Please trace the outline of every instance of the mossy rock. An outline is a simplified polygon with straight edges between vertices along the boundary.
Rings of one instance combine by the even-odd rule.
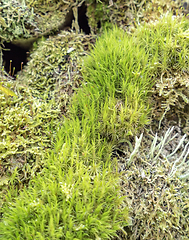
[[[15,168],[20,171],[19,179],[24,181],[29,179],[34,172],[43,165],[43,161],[47,152],[52,146],[53,137],[59,127],[67,110],[67,106],[74,91],[81,83],[83,79],[80,72],[82,64],[82,58],[86,56],[88,51],[95,41],[95,37],[93,37],[66,32],[63,32],[57,36],[40,42],[31,55],[31,59],[27,66],[20,73],[15,80],[9,76],[4,72],[2,72],[3,77],[2,86],[6,89],[12,90],[17,95],[12,97],[7,95],[1,91],[0,94],[1,99],[0,103],[1,121],[0,127],[1,131],[1,142],[3,143],[0,150],[1,166],[1,176],[4,172],[12,174]],[[23,171],[26,171],[28,176],[24,177]],[[31,168],[36,169],[32,172]],[[27,171],[23,169],[28,168]]]
[[[46,95],[48,99],[55,97],[57,105],[61,104],[61,108],[65,108],[67,105],[71,96],[76,88],[78,88],[83,80],[81,69],[83,60],[90,50],[94,44],[96,37],[94,36],[89,36],[82,34],[77,34],[73,32],[63,31],[56,36],[43,39],[37,44],[36,44],[34,49],[30,56],[30,60],[24,70],[20,72],[17,78],[20,83],[24,82],[28,84],[31,89],[33,96]]]

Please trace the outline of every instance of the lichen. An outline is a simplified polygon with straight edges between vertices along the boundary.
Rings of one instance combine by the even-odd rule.
[[[4,41],[8,42],[14,40],[12,39],[24,38],[28,38],[32,36],[37,29],[37,21],[36,23],[37,18],[36,14],[24,4],[19,3],[19,1],[15,0],[10,1],[8,0],[1,0],[0,3],[0,39],[1,43]]]
[[[183,128],[185,133],[188,133],[187,128],[187,124],[189,117],[188,108],[189,110],[189,80],[188,82],[189,77],[187,73],[180,74],[178,73],[173,73],[173,74],[166,77],[161,77],[154,87],[152,91],[153,92],[152,99],[153,103],[154,101],[154,107],[152,110],[152,116],[159,120],[160,120],[159,127],[160,127],[162,120],[165,118],[169,119],[169,121],[173,123],[178,125]]]
[[[189,202],[188,198],[189,190],[188,182],[183,180],[183,178],[188,178],[189,175],[188,162],[189,149],[188,142],[186,135],[177,137],[178,133],[174,134],[174,128],[170,128],[163,136],[159,137],[157,134],[153,135],[145,133],[145,137],[136,138],[134,151],[128,145],[123,148],[123,155],[119,157],[119,168],[122,175],[122,195],[125,196],[125,203],[130,209],[130,216],[132,219],[132,223],[129,227],[130,233],[121,239],[138,239],[139,237],[143,239],[188,239],[189,231],[189,216],[188,212],[189,208]],[[176,137],[176,147],[174,147],[174,140]]]

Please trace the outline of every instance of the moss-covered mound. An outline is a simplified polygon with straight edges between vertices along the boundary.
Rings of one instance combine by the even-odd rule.
[[[13,172],[17,169],[19,181],[28,182],[31,177],[34,176],[36,171],[40,171],[47,153],[53,146],[53,139],[57,130],[63,122],[63,117],[66,113],[68,104],[75,88],[79,86],[83,78],[82,77],[80,71],[82,64],[82,59],[87,53],[90,47],[94,42],[96,38],[83,35],[77,35],[74,33],[62,32],[59,36],[42,41],[38,45],[31,55],[31,60],[23,71],[19,74],[15,80],[2,71],[1,86],[4,90],[0,89],[0,143],[1,141],[0,150],[1,168],[0,173],[2,186],[7,184]],[[16,96],[11,97],[6,94],[10,88]]]
[[[19,83],[25,82],[31,89],[33,96],[37,97],[41,95],[45,94],[47,99],[51,99],[51,97],[55,97],[57,106],[61,105],[61,109],[65,108],[70,100],[70,98],[74,91],[81,83],[83,79],[81,74],[81,70],[83,59],[88,53],[94,44],[96,37],[94,36],[89,36],[82,34],[78,34],[71,32],[62,31],[57,36],[51,37],[47,39],[42,39],[39,43],[35,45],[35,49],[30,56],[30,60],[24,70],[19,74],[18,79]]]
[[[44,96],[36,98],[32,95],[32,92],[26,84],[19,85],[15,80],[9,78],[4,75],[3,80],[1,83],[4,88],[13,90],[17,96],[12,97],[8,96],[4,92],[0,91],[0,164],[1,168],[0,172],[0,176],[6,176],[6,181],[1,182],[1,185],[5,184],[16,169],[19,174],[19,181],[28,181],[35,172],[40,169],[45,156],[52,144],[52,141],[60,121],[60,107],[56,103],[55,98],[51,98],[47,103]]]
[[[158,94],[169,100],[164,77],[170,83],[169,79],[176,74],[187,79],[188,69],[188,22],[184,19],[174,18],[170,15],[156,22],[141,26],[133,33],[128,33],[116,27],[104,33],[98,40],[94,49],[81,65],[90,44],[94,42],[94,38],[63,31],[58,36],[42,40],[34,49],[31,55],[31,60],[15,81],[6,77],[3,70],[0,97],[1,143],[1,186],[11,182],[6,199],[1,200],[0,239],[110,239],[116,236],[116,231],[127,225],[129,221],[127,206],[129,207],[132,224],[129,228],[131,234],[126,236],[131,239],[143,238],[150,239],[178,238],[188,236],[188,183],[181,180],[187,177],[188,144],[181,138],[175,151],[168,153],[162,151],[171,129],[162,140],[155,135],[153,142],[145,141],[139,154],[142,137],[136,139],[135,151],[132,151],[132,136],[138,134],[150,121],[150,110],[151,92]],[[95,33],[101,24],[110,23],[125,24],[128,19],[125,13],[128,6],[124,1],[86,1],[88,13],[95,14],[94,25],[90,24]],[[178,111],[187,109],[188,105],[187,81],[178,79],[169,97],[173,98],[181,90],[173,104],[181,104],[185,107],[176,107]],[[122,150],[125,157],[121,159],[121,151],[117,152],[118,160],[125,161],[121,179],[117,173],[116,160],[112,161],[112,149],[128,142],[131,149]],[[71,3],[64,1],[44,1],[49,5],[49,9],[67,5],[72,8],[74,16],[73,27],[78,33],[77,8],[82,2]],[[27,181],[28,185],[18,192],[14,188],[14,181],[18,179],[24,182],[36,173],[36,168],[40,171],[31,181]],[[111,7],[123,9],[121,18],[112,18]],[[74,94],[66,116],[64,116],[68,100],[82,80],[82,86]],[[51,13],[42,9],[37,12],[41,19],[44,19]],[[135,2],[129,2],[131,13],[135,7],[139,14],[140,6]],[[17,96],[5,89],[11,89]],[[181,83],[178,92],[177,83]],[[145,1],[140,1],[142,7]],[[100,10],[95,12],[98,6]],[[172,101],[168,101],[169,107]],[[152,89],[154,84],[157,88]],[[169,110],[167,106],[165,113]],[[161,116],[165,116],[164,111]]]
[[[148,123],[149,104],[146,96],[152,84],[151,79],[151,74],[148,67],[148,55],[146,55],[144,50],[133,43],[133,39],[123,31],[115,27],[112,31],[106,31],[99,39],[96,43],[94,49],[86,60],[83,69],[83,75],[86,82],[87,82],[74,98],[72,102],[72,107],[71,111],[78,116],[88,118],[92,125],[94,126],[92,134],[96,135],[97,131],[104,138],[115,143],[125,139],[130,135],[136,134],[139,129]]]

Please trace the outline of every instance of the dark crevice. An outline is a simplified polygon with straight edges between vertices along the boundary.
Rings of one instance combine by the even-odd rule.
[[[89,34],[91,33],[90,28],[88,22],[88,17],[86,16],[87,8],[87,7],[84,2],[79,8],[78,6],[78,23],[81,31],[82,30],[85,34]],[[64,23],[62,24],[58,27],[59,31],[61,30],[70,29],[72,28],[72,24],[73,20],[75,20],[73,12],[73,10],[71,9],[66,16]]]
[[[87,9],[87,7],[84,2],[81,7],[78,8],[78,23],[80,28],[85,34],[89,34],[91,33],[90,28],[88,22],[88,17],[86,15]]]
[[[88,22],[88,17],[86,16],[87,8],[87,7],[84,2],[78,9],[78,22],[80,29],[81,30],[86,34],[90,34],[90,28]],[[66,17],[66,18],[65,22],[61,25],[60,25],[58,29],[60,30],[71,29],[73,20],[75,20],[74,17],[72,8],[68,13]]]
[[[26,65],[27,61],[28,53],[29,49],[24,49],[15,45],[14,44],[5,42],[4,44],[3,42],[3,64],[4,68],[9,75],[14,76],[15,76],[17,72],[23,69],[24,65]]]
[[[101,23],[102,22],[98,21],[97,26],[98,30],[99,29],[101,28]]]

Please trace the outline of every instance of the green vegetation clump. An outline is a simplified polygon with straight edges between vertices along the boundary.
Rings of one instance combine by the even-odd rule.
[[[166,156],[162,150],[166,142],[166,137],[157,142],[156,135],[152,144],[144,144],[144,150],[138,156],[138,150],[143,137],[136,138],[136,147],[126,160],[126,167],[120,182],[116,159],[112,160],[112,149],[121,142],[129,142],[131,136],[138,134],[150,120],[150,107],[149,97],[153,86],[164,73],[168,74],[172,71],[186,72],[188,64],[187,38],[183,37],[187,34],[187,22],[177,19],[173,20],[169,15],[160,20],[169,27],[162,26],[162,35],[157,24],[152,24],[148,32],[145,26],[140,26],[133,34],[127,33],[115,27],[111,30],[106,31],[97,41],[95,47],[85,59],[84,64],[81,68],[83,80],[82,85],[73,96],[68,113],[60,125],[54,142],[52,151],[48,152],[41,172],[18,195],[13,188],[10,188],[6,201],[3,203],[0,226],[1,231],[0,235],[1,239],[64,239],[110,239],[116,236],[116,231],[129,224],[128,207],[133,221],[131,228],[131,237],[141,237],[155,239],[160,235],[162,240],[168,236],[181,237],[188,233],[188,183],[180,181],[189,173],[183,173],[181,167],[186,167],[185,161],[188,155],[188,142],[177,161],[175,153],[180,150],[181,143],[170,156]],[[29,75],[25,75],[34,94],[40,93],[38,97],[44,96],[45,103],[53,100],[57,77],[61,74],[60,83],[62,79],[61,70],[67,74],[66,83],[70,76],[70,68],[59,68],[59,64],[66,64],[65,57],[69,53],[67,61],[71,63],[74,58],[74,47],[67,42],[66,47],[61,44],[57,47],[55,42],[48,40],[43,45],[43,41],[39,46],[40,51],[48,51],[48,42],[53,49],[54,55],[39,52],[40,58],[34,52],[38,65],[28,64]],[[171,27],[172,23],[181,28],[174,31]],[[168,45],[168,50],[159,43]],[[36,88],[32,83],[31,79],[36,82]],[[32,69],[39,66],[38,72]],[[44,77],[37,77],[44,72]],[[51,90],[52,100],[48,95]],[[45,90],[43,83],[48,86]],[[178,42],[178,49],[174,39]],[[61,56],[64,60],[60,59],[56,56]],[[155,32],[159,33],[157,39]],[[180,140],[183,144],[184,137]],[[41,59],[43,66],[39,64]],[[72,74],[74,78],[78,74]],[[59,53],[63,49],[63,54]]]
[[[127,210],[121,210],[122,197],[120,198],[118,183],[119,179],[113,174],[110,166],[103,167],[95,162],[87,167],[82,160],[82,156],[79,154],[77,134],[74,139],[70,139],[66,142],[60,140],[57,144],[63,145],[58,155],[52,155],[48,160],[48,168],[31,183],[28,188],[23,190],[18,198],[13,202],[11,201],[4,210],[3,216],[3,220],[0,224],[0,236],[2,240],[13,239],[50,239],[109,239],[114,236],[122,223],[124,218],[127,220]]]
[[[0,40],[1,44],[4,41],[8,42],[19,38],[28,38],[32,36],[36,30],[37,28],[37,21],[36,23],[37,18],[36,14],[25,5],[16,0],[12,1],[6,0],[1,0],[0,3],[0,10],[1,8],[0,17]]]
[[[141,27],[137,28],[134,34],[135,39],[136,43],[142,48],[144,48],[149,55],[149,60],[151,61],[155,60],[152,65],[155,76],[164,76],[170,74],[175,71],[185,73],[183,72],[188,72],[189,58],[188,60],[189,48],[189,43],[188,39],[189,35],[188,31],[189,23],[184,17],[180,18],[172,15],[173,14],[167,14],[163,17],[161,17],[161,20],[157,20],[146,23]]]
[[[106,31],[99,39],[96,43],[94,49],[86,59],[83,71],[83,75],[86,82],[73,100],[71,110],[74,114],[84,116],[89,119],[94,127],[94,135],[97,130],[102,137],[112,141],[113,142],[124,140],[130,135],[136,134],[139,129],[148,123],[149,105],[147,101],[147,94],[152,85],[151,76],[149,69],[149,59],[148,55],[144,50],[133,43],[133,39],[123,31],[115,27],[112,31]]]
[[[66,118],[62,127],[58,132],[54,149],[46,160],[45,166],[40,174],[30,182],[28,188],[23,190],[13,201],[13,194],[10,189],[10,196],[4,204],[3,209],[2,220],[0,223],[1,234],[0,232],[1,239],[19,239],[20,236],[24,239],[31,239],[35,238],[44,239],[96,239],[94,238],[108,239],[116,235],[116,231],[127,224],[128,220],[128,210],[122,207],[123,200],[120,196],[119,177],[116,172],[112,172],[113,166],[110,160],[110,156],[111,147],[106,142],[99,139],[95,139],[90,136],[90,131],[91,125],[88,124],[88,118],[81,121],[77,118],[73,117],[72,119]]]
[[[0,166],[1,164],[0,176],[6,177],[6,184],[16,169],[17,169],[19,181],[27,181],[34,175],[37,170],[40,170],[41,166],[46,154],[51,147],[53,139],[60,121],[60,107],[56,103],[55,98],[53,98],[47,102],[43,96],[36,98],[32,95],[32,92],[28,86],[23,84],[21,85],[17,82],[9,77],[9,78],[4,75],[2,85],[6,89],[11,89],[17,96],[7,96],[5,92],[0,91]],[[2,181],[0,185],[5,185]]]

